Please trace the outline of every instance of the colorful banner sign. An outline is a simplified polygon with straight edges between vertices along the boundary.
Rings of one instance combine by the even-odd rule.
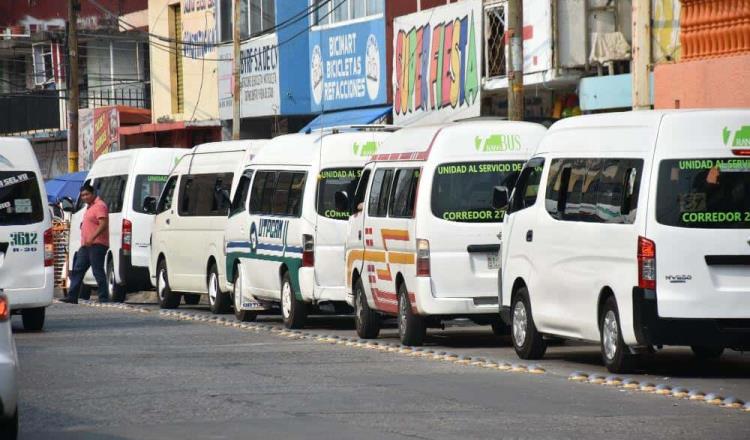
[[[118,133],[119,123],[119,113],[115,107],[103,107],[91,109],[79,109],[79,169],[88,171],[99,156],[106,153],[119,150],[119,137]]]
[[[394,123],[398,125],[414,125],[443,122],[480,115],[480,108],[482,32],[482,0],[468,0],[394,18],[394,40],[393,85]]]
[[[343,26],[339,26],[312,31],[309,38],[310,54],[310,69],[311,109],[315,112],[386,104],[386,69],[385,23],[383,17]]]

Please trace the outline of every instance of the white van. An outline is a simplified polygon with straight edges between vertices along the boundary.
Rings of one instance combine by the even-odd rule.
[[[126,293],[151,288],[148,268],[150,253],[150,240],[155,202],[164,186],[170,172],[178,161],[189,150],[176,148],[141,148],[104,154],[96,160],[86,178],[86,182],[93,186],[97,195],[107,204],[109,211],[109,249],[105,262],[109,301],[124,302]],[[73,209],[70,225],[68,269],[72,270],[74,259],[81,242],[81,226],[86,207],[80,198]],[[96,282],[90,268],[84,276],[83,289],[96,289]]]
[[[187,304],[194,305],[199,303],[202,295],[208,295],[211,311],[216,314],[227,313],[231,307],[231,298],[225,287],[226,283],[224,233],[230,201],[230,192],[236,184],[243,165],[249,162],[267,140],[241,140],[202,144],[193,148],[182,158],[169,177],[157,205],[153,228],[150,267],[151,279],[156,288],[161,308],[177,308],[183,295]]]
[[[327,303],[339,310],[342,304],[347,310],[344,282],[343,262],[349,212],[348,208],[336,209],[335,196],[338,191],[353,191],[357,184],[363,165],[395,128],[384,126],[362,126],[358,127],[342,127],[309,133],[280,136],[268,143],[244,172],[235,195],[226,231],[227,251],[227,272],[231,281],[238,319],[253,320],[258,310],[268,309],[272,304],[280,303],[284,324],[291,329],[304,326],[309,308]]]
[[[354,306],[357,332],[363,338],[377,337],[380,327],[380,314],[397,315],[401,342],[407,345],[422,345],[427,326],[438,326],[442,320],[468,317],[481,324],[492,324],[496,332],[502,331],[497,313],[498,230],[504,213],[492,207],[493,188],[500,185],[512,186],[522,167],[546,131],[543,126],[531,123],[480,119],[443,125],[405,128],[393,134],[365,167],[358,187],[350,204],[356,208],[349,222],[346,256],[346,283],[349,303]]]
[[[47,198],[41,172],[33,149],[27,140],[19,138],[0,138],[0,287],[7,296],[11,311],[22,314],[24,329],[38,331],[43,328],[45,316],[45,308],[52,303],[54,286],[53,260],[54,253],[50,214],[47,208]]]
[[[504,226],[500,299],[505,320],[512,324],[512,338],[517,354],[526,360],[544,356],[546,335],[600,342],[604,363],[611,372],[623,372],[634,367],[637,353],[664,345],[689,345],[699,357],[719,357],[725,348],[750,349],[750,156],[750,110],[698,110],[694,111],[646,111],[573,117],[554,124],[525,168],[510,199]]]

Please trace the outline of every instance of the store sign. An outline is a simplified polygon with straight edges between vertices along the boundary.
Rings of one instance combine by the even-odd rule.
[[[410,125],[443,122],[480,115],[480,106],[482,34],[482,0],[467,0],[458,3],[431,9],[400,17],[394,18],[394,38],[393,83],[394,123],[398,125]]]
[[[181,12],[182,40],[189,43],[180,46],[184,57],[193,58],[201,58],[216,54],[216,50],[214,45],[217,41],[217,34],[215,14],[215,0],[182,0]]]
[[[384,33],[385,26],[383,18],[348,25],[322,29],[310,33],[310,73],[311,103],[312,111],[323,111],[376,105],[386,103],[386,68],[385,57],[386,51]]]
[[[240,113],[242,118],[275,115],[280,113],[279,76],[279,61],[278,38],[276,34],[271,34],[247,41],[241,44],[240,69]],[[226,61],[218,61],[219,77],[219,111],[221,119],[233,119],[233,92],[234,88],[233,71],[233,48],[230,43],[219,48],[219,58]]]
[[[115,107],[103,107],[91,109],[79,109],[79,169],[86,170],[90,169],[97,158],[103,154],[119,150],[119,113]]]

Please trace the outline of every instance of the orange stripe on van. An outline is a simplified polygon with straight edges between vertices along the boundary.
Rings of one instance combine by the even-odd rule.
[[[381,229],[381,235],[385,246],[385,241],[390,240],[405,241],[409,241],[409,234],[408,230],[392,229]]]
[[[377,270],[377,273],[378,279],[385,281],[392,281],[392,277],[391,273],[389,269],[385,269],[387,270]]]
[[[388,253],[388,259],[389,263],[396,264],[406,264],[411,265],[415,264],[416,257],[414,253],[404,252],[397,252],[393,251]]]

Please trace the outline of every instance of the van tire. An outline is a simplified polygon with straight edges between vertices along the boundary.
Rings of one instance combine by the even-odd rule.
[[[629,348],[623,341],[618,306],[614,296],[610,296],[605,302],[602,311],[599,324],[600,334],[600,345],[603,361],[608,371],[618,374],[622,374],[632,372],[635,367],[637,359],[635,355],[631,353]]]
[[[201,299],[201,295],[199,294],[184,294],[183,296],[185,304],[190,305],[197,305],[199,304]]]
[[[691,349],[695,357],[702,360],[717,359],[721,357],[724,351],[724,347],[717,346],[692,345]]]
[[[159,301],[160,308],[165,309],[174,309],[178,307],[182,296],[172,291],[169,284],[166,261],[162,259],[158,263],[157,267],[156,290]]]
[[[116,276],[115,276],[113,260],[109,257],[107,264],[107,272],[106,270],[108,298],[110,302],[116,302],[121,303],[125,301],[126,293],[125,286],[119,285],[116,281]]]
[[[300,329],[304,327],[307,317],[307,305],[302,301],[297,299],[291,284],[290,278],[288,272],[284,272],[282,276],[281,289],[280,296],[282,317],[286,328],[291,329]]]
[[[519,358],[527,360],[531,360],[540,359],[544,356],[547,346],[542,334],[537,331],[533,318],[527,287],[521,287],[513,297],[511,309],[511,337],[514,348]]]
[[[426,326],[423,317],[418,315],[413,312],[412,307],[409,300],[408,293],[405,283],[402,282],[398,289],[398,324],[400,340],[403,345],[410,346],[419,346],[423,345],[426,334]]]
[[[233,294],[232,294],[234,302],[234,314],[236,319],[241,322],[253,322],[257,317],[257,312],[245,310],[241,310],[242,298],[241,292],[243,283],[244,282],[241,275],[241,269],[239,265],[235,271],[233,283]]]
[[[222,291],[220,285],[218,271],[215,263],[212,263],[208,273],[207,286],[209,297],[209,301],[210,309],[213,314],[224,314],[229,313],[231,306],[231,299],[228,293]]]
[[[361,279],[356,280],[353,291],[355,311],[355,325],[358,336],[364,339],[372,339],[378,337],[380,330],[380,315],[369,307]]]
[[[45,319],[45,308],[43,307],[24,309],[21,311],[24,330],[37,332],[42,330],[44,325]]]

